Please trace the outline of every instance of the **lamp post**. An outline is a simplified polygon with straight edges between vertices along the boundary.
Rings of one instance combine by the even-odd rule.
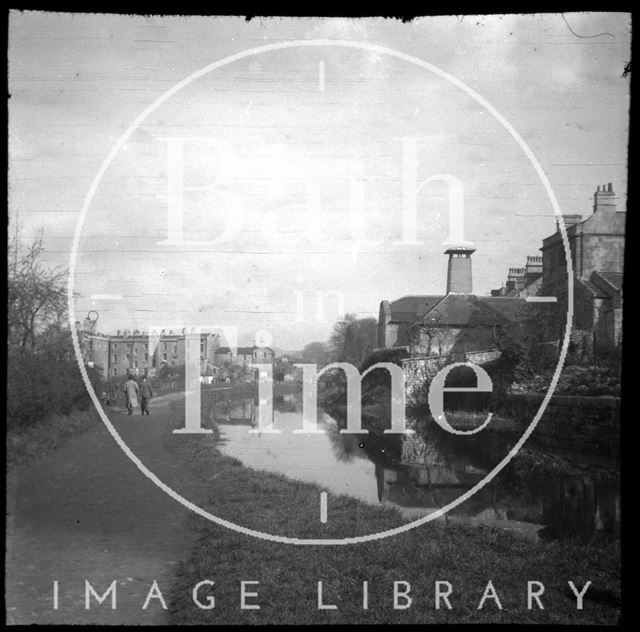
[[[93,339],[93,335],[95,332],[96,324],[99,318],[99,313],[94,310],[90,310],[84,320],[83,327],[83,346],[85,346],[85,341],[88,341],[88,351],[86,364],[90,368],[94,368]]]

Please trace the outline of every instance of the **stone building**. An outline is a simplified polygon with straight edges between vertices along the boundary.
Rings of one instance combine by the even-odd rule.
[[[162,330],[157,340],[154,349],[150,347],[149,333],[138,330],[118,330],[117,334],[105,337],[108,342],[108,367],[107,374],[110,378],[131,374],[138,376],[146,375],[153,378],[163,366],[172,367],[184,366],[186,358],[186,346],[185,329],[179,331]],[[202,374],[206,374],[206,367],[213,364],[215,348],[215,337],[209,334],[201,334],[200,347],[200,358]]]
[[[468,248],[451,248],[444,253],[449,256],[446,291],[445,295],[421,295],[407,296],[394,301],[381,301],[378,324],[378,348],[404,347],[414,356],[432,357],[455,356],[455,360],[459,361],[479,353],[484,353],[498,348],[498,340],[507,330],[517,336],[525,333],[525,324],[531,320],[534,311],[524,298],[513,296],[476,296],[472,290],[472,255],[475,250]]]
[[[116,377],[128,374],[154,376],[163,365],[170,366],[177,366],[184,365],[185,351],[184,337],[178,332],[168,331],[163,333],[155,350],[150,348],[149,333],[142,331],[118,330],[117,335],[110,337],[110,358],[109,377]]]
[[[594,357],[614,350],[621,345],[623,296],[622,285],[624,257],[626,210],[618,207],[612,184],[598,186],[594,196],[593,212],[584,220],[581,215],[563,215],[568,239],[574,278],[574,307],[572,341],[576,351],[588,357]],[[556,232],[543,240],[542,250],[543,262],[543,272],[542,293],[556,296],[566,313],[568,283],[567,260],[558,222],[556,222]]]
[[[148,332],[137,330],[118,330],[115,335],[106,335],[95,332],[95,322],[85,318],[84,324],[77,322],[76,327],[80,348],[85,364],[99,371],[102,379],[121,377],[127,375],[155,377],[162,367],[183,367],[187,359],[186,338],[186,329],[176,330],[161,330],[159,334],[151,340]],[[261,363],[272,363],[274,359],[274,351],[267,347],[239,347],[233,351],[228,347],[220,347],[219,334],[201,333],[200,338],[200,349],[199,356],[201,376],[214,378],[221,377],[220,367],[227,361],[247,367],[252,364]]]

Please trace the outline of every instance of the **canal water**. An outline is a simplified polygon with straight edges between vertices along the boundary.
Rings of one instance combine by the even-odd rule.
[[[340,434],[337,422],[319,408],[318,427],[324,432],[312,435],[293,432],[302,428],[302,410],[300,394],[278,395],[274,397],[274,426],[281,434],[249,432],[257,427],[257,399],[253,397],[238,397],[231,391],[217,391],[211,404],[210,415],[220,433],[218,448],[223,454],[236,458],[249,468],[281,474],[295,480],[317,484],[329,493],[348,495],[370,504],[392,506],[397,509],[406,521],[425,516],[450,503],[483,479],[491,467],[480,463],[471,455],[458,452],[437,438],[359,435]],[[581,473],[526,476],[505,471],[467,500],[451,510],[441,520],[475,526],[485,525],[517,532],[531,539],[558,539],[602,534],[608,537],[617,537],[619,530],[619,482],[615,475]]]

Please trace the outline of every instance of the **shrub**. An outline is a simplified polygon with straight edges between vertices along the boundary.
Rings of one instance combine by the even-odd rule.
[[[23,354],[11,353],[8,358],[7,369],[7,428],[30,425],[51,415],[65,415],[74,410],[82,410],[87,408],[91,401],[75,359],[70,358],[60,359],[53,364],[40,355],[27,353]],[[89,377],[95,389],[99,388],[97,371],[88,368]]]

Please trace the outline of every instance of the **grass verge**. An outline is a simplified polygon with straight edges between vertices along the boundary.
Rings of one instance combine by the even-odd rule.
[[[53,415],[22,428],[11,428],[7,434],[7,464],[10,469],[30,464],[54,452],[72,436],[76,436],[100,423],[100,417],[95,409],[91,408],[86,410],[76,410],[67,415]]]
[[[189,558],[178,564],[169,600],[170,623],[174,625],[263,624],[311,624],[519,623],[616,624],[620,617],[620,542],[591,541],[531,542],[498,530],[429,523],[401,535],[372,542],[346,546],[297,546],[270,542],[246,536],[192,516],[189,527],[197,531],[196,543]],[[346,534],[379,532],[402,523],[395,511],[371,506],[347,497],[331,497],[328,524],[319,523],[319,488],[260,471],[251,470],[215,450],[214,440],[204,442],[198,437],[185,437],[180,448],[194,475],[208,478],[210,489],[210,510],[217,515],[249,527],[279,533],[301,537],[341,537]],[[541,611],[534,600],[532,609],[527,608],[527,581],[541,582],[545,587]],[[193,588],[203,579],[216,582],[200,589],[199,597],[204,603],[208,594],[216,597],[214,609],[199,609],[192,599]],[[435,581],[451,583],[450,611],[442,601],[440,610],[435,608]],[[259,594],[246,602],[260,605],[260,610],[241,610],[240,581],[257,581],[245,589]],[[394,609],[394,580],[401,591],[410,586],[411,607]],[[587,581],[592,582],[585,595],[583,609],[578,611],[569,580],[580,590]],[[503,609],[491,597],[478,609],[489,580],[494,586]],[[318,610],[317,582],[323,581],[323,603],[337,606],[334,610]],[[368,582],[368,609],[362,609],[364,581]],[[410,603],[399,597],[399,605]]]

